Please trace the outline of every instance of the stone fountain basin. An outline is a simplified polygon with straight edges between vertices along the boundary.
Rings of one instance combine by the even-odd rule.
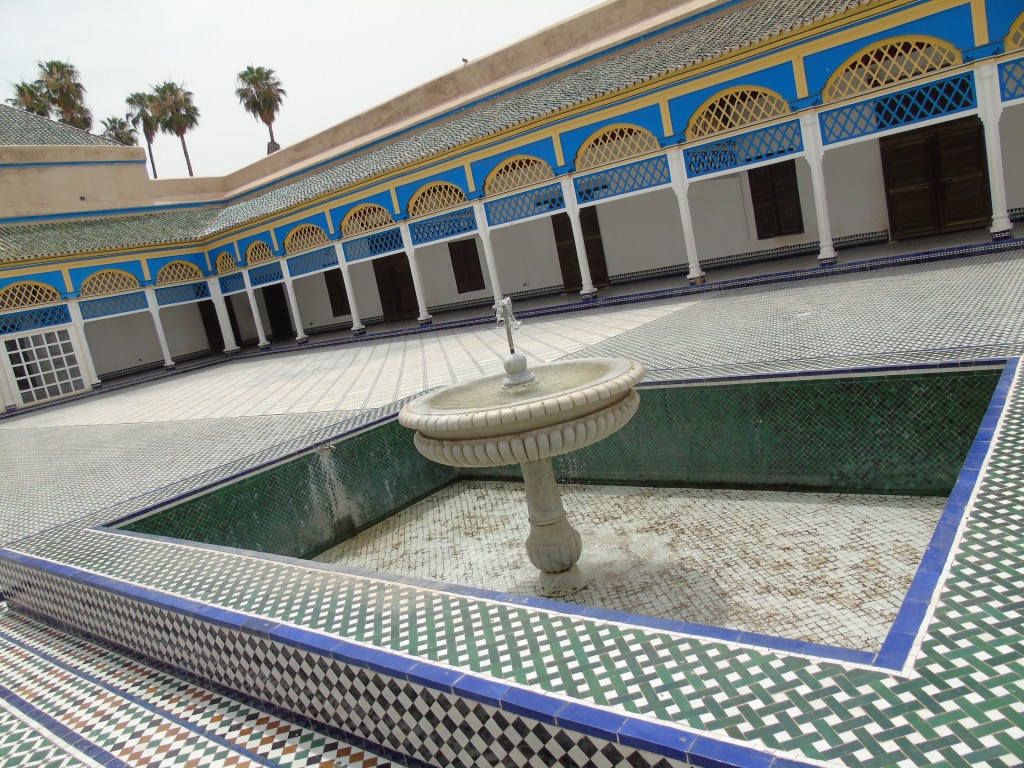
[[[435,461],[452,466],[477,467],[496,466],[542,460],[597,442],[617,430],[631,418],[639,403],[639,397],[633,389],[645,374],[644,368],[634,361],[604,358],[545,363],[529,368],[537,379],[529,384],[508,388],[502,388],[503,375],[496,375],[441,389],[406,405],[398,416],[401,424],[416,431],[415,444],[420,453]]]

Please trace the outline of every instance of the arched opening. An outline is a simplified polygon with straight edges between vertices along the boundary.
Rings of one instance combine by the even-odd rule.
[[[961,57],[955,47],[940,39],[928,37],[895,39],[875,44],[851,57],[829,78],[822,92],[823,102],[830,102],[854,96],[943,69],[960,63]]]
[[[529,156],[516,156],[505,161],[492,170],[485,181],[484,188],[486,196],[493,196],[541,183],[555,178],[555,174],[549,164],[542,160]]]
[[[688,139],[695,140],[744,126],[769,120],[790,113],[789,105],[781,95],[768,89],[753,87],[740,87],[718,94],[707,101],[696,111],[689,122],[686,133]]]
[[[408,204],[408,212],[411,217],[420,217],[468,203],[465,193],[456,185],[445,182],[436,182],[424,186],[413,195]]]

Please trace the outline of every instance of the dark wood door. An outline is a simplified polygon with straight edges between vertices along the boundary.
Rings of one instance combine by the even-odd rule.
[[[795,160],[789,160],[750,170],[748,174],[757,233],[760,240],[785,235],[803,233],[804,229],[800,202]]]
[[[225,347],[225,341],[220,326],[215,307],[212,300],[207,299],[199,302],[198,306],[205,333],[208,341],[210,351],[213,353],[218,353],[223,351]]]
[[[282,340],[295,335],[287,302],[286,291],[282,282],[262,287],[264,301],[270,326],[270,337],[277,340]]]
[[[552,226],[563,284],[564,292],[579,291],[582,287],[582,279],[570,217],[566,212],[560,212],[551,217]],[[588,207],[580,210],[580,220],[585,249],[593,283],[597,288],[609,285],[608,271],[595,207]]]
[[[411,271],[406,254],[400,253],[373,260],[374,273],[385,321],[390,322],[418,317],[418,306]]]
[[[973,117],[882,139],[880,145],[891,234],[894,239],[904,239],[984,226],[991,223],[989,188],[983,130],[979,118]]]

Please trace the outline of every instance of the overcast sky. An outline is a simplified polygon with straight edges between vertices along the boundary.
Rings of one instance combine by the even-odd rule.
[[[275,69],[288,94],[273,128],[281,146],[292,144],[461,65],[462,58],[476,59],[601,2],[597,0],[279,0],[47,0],[0,0],[0,99],[13,97],[13,83],[37,78],[37,61],[58,59],[72,62],[80,71],[94,117],[94,133],[102,132],[101,118],[125,115],[125,96],[167,80],[184,81],[201,112],[200,126],[186,136],[195,175],[224,175],[264,156],[268,137],[266,127],[243,110],[234,94],[236,74],[250,64]],[[161,179],[188,175],[180,145],[176,136],[159,135],[154,144],[155,163]]]

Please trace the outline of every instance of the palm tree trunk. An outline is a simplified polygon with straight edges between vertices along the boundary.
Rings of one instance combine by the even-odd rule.
[[[194,176],[191,164],[189,155],[185,141],[183,133],[178,137],[180,138],[190,178]]]
[[[149,158],[151,166],[153,173],[153,178],[156,179],[158,178],[152,151],[152,143],[147,139],[147,146]]]
[[[266,123],[269,131],[270,137],[270,141],[267,148],[267,154],[269,155],[276,151],[280,150],[280,145],[277,144],[274,136],[272,124],[273,121]]]

